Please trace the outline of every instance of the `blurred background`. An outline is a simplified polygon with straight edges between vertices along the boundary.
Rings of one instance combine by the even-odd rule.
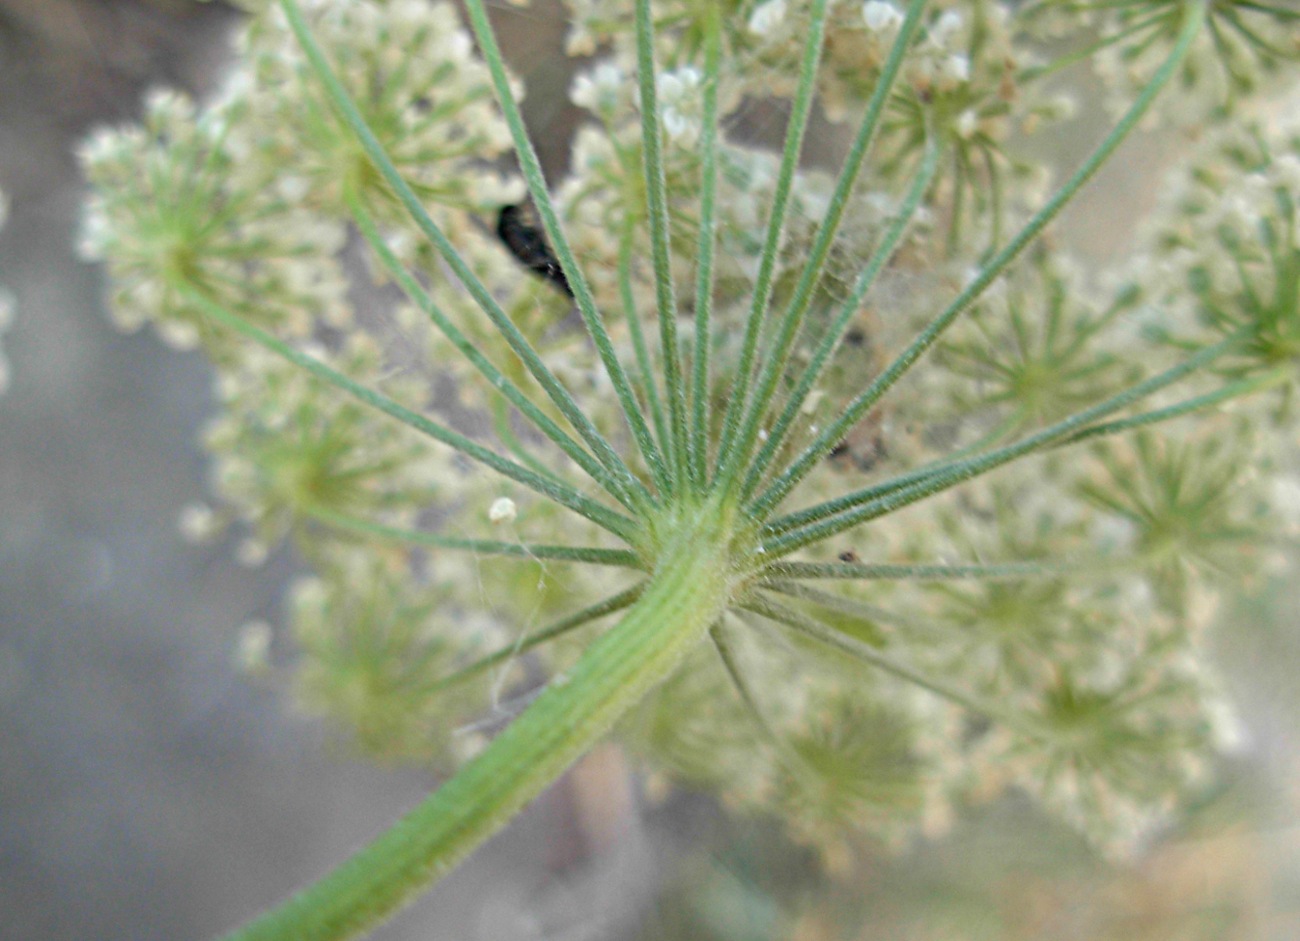
[[[201,358],[166,349],[149,334],[116,334],[101,310],[101,272],[76,260],[73,249],[82,190],[73,153],[78,138],[95,125],[133,120],[142,90],[164,83],[201,95],[219,78],[236,13],[225,6],[172,0],[0,0],[0,186],[12,200],[9,224],[0,234],[0,280],[16,297],[16,324],[0,341],[10,362],[10,389],[0,400],[0,940],[139,941],[206,938],[227,930],[342,859],[437,783],[421,771],[376,768],[332,749],[325,731],[237,672],[234,655],[238,626],[252,619],[276,620],[278,600],[296,567],[286,555],[250,571],[235,564],[231,544],[190,546],[179,537],[175,519],[185,504],[205,499],[205,462],[195,436],[209,412],[209,372]],[[1248,727],[1247,751],[1224,762],[1222,781],[1146,859],[1126,867],[1107,866],[1073,835],[1011,798],[959,823],[952,837],[896,854],[864,847],[850,875],[830,879],[764,821],[728,823],[709,799],[681,793],[650,803],[623,755],[612,747],[597,752],[431,894],[375,936],[381,939],[865,939],[1294,939],[1300,937],[1300,780],[1296,749],[1300,702],[1297,579],[1273,572],[1224,612],[1224,662]],[[558,54],[564,26],[555,8],[500,12],[503,40],[529,85],[530,121],[547,129],[549,167],[562,168],[569,116],[559,110],[572,64]],[[1149,195],[1161,148],[1149,142],[1144,159],[1097,183],[1074,211],[1084,248],[1103,256],[1125,251],[1115,220]]]

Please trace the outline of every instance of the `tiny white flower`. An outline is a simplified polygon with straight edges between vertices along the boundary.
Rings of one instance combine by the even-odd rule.
[[[863,7],[862,14],[866,27],[873,32],[883,34],[890,34],[897,30],[904,18],[902,13],[890,3],[879,0],[869,0]]]
[[[475,757],[485,749],[489,742],[488,736],[478,731],[469,731],[459,734],[453,738],[452,743],[456,759],[461,762],[466,762]]]
[[[510,523],[516,519],[518,511],[516,503],[508,497],[498,497],[491,505],[488,511],[488,518],[493,524]]]
[[[1300,198],[1300,156],[1290,153],[1273,158],[1273,174],[1279,183],[1289,191],[1293,198]]]
[[[235,654],[235,661],[239,669],[246,674],[255,675],[265,672],[269,665],[269,651],[272,638],[272,628],[267,622],[258,620],[247,623],[239,630]]]
[[[610,111],[617,106],[621,93],[627,86],[625,77],[621,69],[613,62],[601,62],[590,70],[580,73],[574,78],[570,91],[570,97],[574,104],[594,112]]]
[[[240,543],[235,552],[237,561],[242,565],[248,568],[255,568],[264,564],[269,555],[269,547],[262,541],[250,538]]]
[[[963,54],[953,54],[945,58],[941,63],[939,69],[939,77],[949,81],[961,83],[969,81],[970,75],[970,62],[969,57]]]
[[[157,327],[159,335],[164,342],[178,350],[191,350],[198,347],[201,337],[196,325],[177,321],[164,321],[159,323]]]
[[[212,537],[220,529],[216,515],[210,507],[201,503],[191,503],[183,507],[178,517],[178,527],[183,537],[188,541],[194,543],[200,543]]]
[[[963,21],[961,13],[955,10],[949,10],[943,14],[929,31],[929,38],[936,46],[944,46],[962,29]]]
[[[965,140],[969,140],[974,134],[978,126],[978,116],[974,109],[967,108],[958,117],[956,124],[956,129],[959,136]]]
[[[786,17],[787,10],[785,0],[770,0],[755,8],[748,22],[748,28],[751,33],[760,36],[766,36],[774,32]]]
[[[1211,696],[1202,704],[1213,732],[1215,743],[1223,752],[1241,752],[1251,745],[1250,731],[1229,701],[1221,696]]]
[[[687,66],[671,72],[661,73],[657,83],[664,130],[670,140],[688,147],[695,142],[701,129],[702,89],[702,73],[695,68]]]
[[[1300,481],[1294,476],[1282,476],[1273,480],[1271,497],[1274,511],[1284,523],[1293,528],[1300,525]]]

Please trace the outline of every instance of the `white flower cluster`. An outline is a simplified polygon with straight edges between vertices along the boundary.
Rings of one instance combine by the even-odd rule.
[[[703,103],[702,74],[694,66],[684,66],[676,70],[660,73],[657,78],[657,89],[664,130],[669,139],[680,146],[691,147],[697,141],[701,129],[700,120]]]
[[[316,317],[334,325],[346,321],[345,282],[333,258],[342,245],[344,230],[337,219],[325,220],[309,208],[289,202],[274,191],[275,165],[245,158],[237,142],[247,132],[247,107],[233,96],[223,98],[200,115],[191,101],[171,91],[156,91],[147,98],[143,126],[96,131],[82,144],[80,157],[93,190],[78,247],[86,260],[107,260],[112,280],[109,308],[118,327],[132,331],[151,321],[166,341],[188,349],[206,340],[209,348],[230,348],[184,291],[186,285],[202,285],[221,303],[299,338],[311,334]]]
[[[1186,171],[1174,178],[1144,236],[1145,248],[1134,261],[1132,277],[1162,314],[1147,326],[1180,342],[1206,343],[1244,329],[1249,335],[1239,357],[1227,368],[1235,374],[1252,367],[1273,368],[1292,375],[1282,386],[1288,397],[1294,393],[1300,365],[1300,307],[1296,302],[1296,274],[1300,256],[1300,122],[1291,116],[1272,123],[1244,122],[1221,130],[1206,141]]]
[[[570,97],[573,103],[594,113],[607,122],[633,104],[628,94],[635,92],[632,80],[615,62],[602,60],[590,69],[577,73],[570,91]]]
[[[863,5],[862,12],[863,20],[869,32],[880,36],[887,41],[892,41],[904,21],[904,16],[898,9],[886,0],[869,0]]]
[[[492,649],[506,639],[491,624],[473,616],[454,616],[455,599],[444,585],[412,586],[408,566],[399,558],[353,553],[333,558],[316,576],[297,583],[289,603],[300,660],[291,682],[299,706],[309,713],[327,716],[349,732],[351,745],[384,760],[429,762],[431,755],[447,755],[455,730],[475,718],[487,704],[480,689],[458,690],[455,696],[442,695],[430,678],[451,672],[462,658]]]
[[[383,3],[319,3],[311,21],[314,35],[388,155],[427,206],[480,212],[522,197],[520,183],[493,170],[490,162],[510,147],[507,127],[494,107],[487,69],[474,55],[472,43],[451,3],[416,0],[389,0]],[[377,177],[351,133],[340,121],[324,119],[330,107],[280,11],[253,20],[239,42],[240,65],[252,110],[246,146],[256,164],[280,166],[276,185],[299,193],[324,221],[347,213],[346,194],[387,197],[389,204],[380,221],[402,219],[400,209]],[[439,212],[437,219],[455,237],[464,227],[464,213]]]
[[[1236,102],[1254,94],[1284,88],[1295,79],[1287,67],[1300,60],[1300,24],[1294,4],[1258,4],[1245,0],[1225,0],[1207,5],[1208,24],[1194,39],[1191,52],[1178,72],[1184,94],[1169,96],[1152,116],[1184,124],[1200,124],[1210,120],[1221,120],[1234,112]],[[1057,34],[1073,32],[1076,41],[1099,44],[1093,67],[1110,89],[1109,103],[1113,111],[1122,110],[1126,102],[1149,81],[1166,56],[1183,23],[1186,7],[1180,0],[1146,0],[1140,3],[1080,10],[1081,17],[1065,29],[1059,19],[1052,27]]]
[[[786,0],[767,0],[754,8],[748,21],[748,27],[751,33],[761,37],[772,35],[781,28],[787,16],[787,5]]]
[[[1295,486],[1274,486],[1271,505],[1235,473],[1261,445],[1233,414],[1045,452],[987,478],[961,461],[1025,439],[1247,325],[1253,342],[1199,379],[1194,394],[1261,376],[1292,394],[1270,402],[1275,428],[1294,395],[1300,328],[1295,302],[1300,131],[1239,132],[1197,168],[1150,238],[1133,286],[1107,296],[1046,240],[978,300],[928,357],[846,434],[790,501],[803,509],[830,500],[893,501],[909,484],[863,496],[887,474],[925,474],[949,459],[962,486],[803,547],[799,563],[841,567],[809,577],[756,576],[752,597],[774,598],[834,631],[882,669],[776,638],[773,621],[740,604],[718,623],[719,651],[700,649],[628,719],[626,736],[681,779],[719,789],[733,805],[781,808],[797,834],[846,867],[855,823],[894,838],[941,829],[957,807],[1014,785],[1030,790],[1115,851],[1138,846],[1233,736],[1203,641],[1222,577],[1244,577],[1271,510],[1295,502]],[[255,17],[239,44],[242,63],[220,99],[202,112],[176,94],[153,95],[143,128],[98,133],[84,149],[93,195],[83,247],[110,266],[115,317],[127,327],[150,321],[175,342],[202,343],[218,366],[221,413],[206,433],[221,508],[187,512],[185,528],[199,538],[236,518],[250,534],[240,554],[253,562],[289,538],[317,569],[290,604],[302,656],[294,682],[304,704],[348,722],[367,750],[429,762],[461,749],[447,735],[511,684],[471,661],[505,643],[509,661],[563,676],[582,651],[583,632],[524,651],[527,634],[631,584],[642,573],[544,560],[545,546],[609,548],[612,538],[594,522],[481,471],[270,354],[223,334],[194,293],[421,416],[434,405],[452,425],[549,482],[569,483],[574,465],[496,393],[507,378],[550,416],[550,408],[517,354],[424,242],[320,88],[276,8]],[[670,249],[685,366],[701,353],[685,326],[697,300],[704,90],[716,81],[721,115],[708,397],[716,449],[760,272],[770,267],[772,300],[754,345],[775,349],[780,313],[806,300],[801,331],[775,370],[776,407],[756,419],[758,440],[773,440],[783,396],[802,382],[824,341],[839,351],[799,409],[775,462],[791,462],[1010,238],[1010,221],[1041,201],[1043,171],[1008,155],[1015,138],[1064,113],[1037,79],[1073,55],[1039,69],[1026,34],[1037,5],[940,0],[920,16],[869,162],[844,203],[843,223],[816,280],[800,281],[831,204],[835,181],[809,164],[793,169],[788,217],[771,256],[763,248],[781,161],[731,129],[797,85],[810,0],[762,0],[725,19],[718,74],[703,71],[703,8],[680,0],[654,4]],[[509,252],[491,234],[523,192],[494,167],[509,138],[490,101],[490,82],[450,4],[318,1],[307,5],[315,35],[380,142],[490,298],[617,451],[634,453],[618,397],[589,337],[573,328],[570,293],[519,268],[554,265],[540,227],[524,227]],[[570,51],[602,55],[574,79],[568,95],[593,118],[577,131],[554,201],[647,423],[663,423],[654,284],[630,4],[623,0],[571,0]],[[907,22],[900,2],[832,0],[817,86],[820,110],[835,120],[860,114]],[[399,306],[340,262],[348,224],[368,218],[416,278],[409,302]],[[920,204],[864,303],[849,306],[842,338],[829,333],[915,184]],[[429,323],[432,304],[504,378],[484,383],[454,342]],[[765,548],[799,529],[779,512],[758,535]],[[928,142],[942,149],[934,182],[915,176]],[[246,659],[266,671],[270,639],[252,632]],[[884,579],[853,569],[861,561],[897,567]],[[651,482],[649,462],[631,456],[631,473]],[[590,480],[575,486],[583,499],[601,498]]]
[[[420,508],[441,497],[448,475],[444,452],[429,449],[395,423],[381,421],[358,403],[323,393],[319,381],[272,353],[253,349],[219,374],[217,387],[222,409],[203,434],[205,443],[214,456],[213,490],[249,533],[240,555],[250,562],[260,562],[283,538],[294,537],[300,551],[313,556],[316,543],[313,527],[322,512],[371,518],[380,513],[391,522],[414,522]],[[312,346],[303,347],[344,373],[371,382],[382,373],[383,355],[376,343],[363,333],[352,333],[337,354]],[[384,393],[419,409],[428,398],[428,385],[416,378],[387,379],[382,385]],[[203,536],[212,533],[215,523],[192,518],[190,527]]]

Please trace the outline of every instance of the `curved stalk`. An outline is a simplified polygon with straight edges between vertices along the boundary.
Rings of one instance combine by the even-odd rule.
[[[368,932],[446,873],[505,824],[610,730],[623,714],[672,673],[687,652],[699,642],[731,601],[733,575],[726,556],[729,533],[720,513],[705,511],[667,546],[641,597],[615,626],[592,643],[566,678],[553,683],[481,753],[380,837],[316,883],[223,939],[229,941],[339,941]]]

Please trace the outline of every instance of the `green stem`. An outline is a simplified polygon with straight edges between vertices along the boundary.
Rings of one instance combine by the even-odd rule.
[[[1131,36],[1156,24],[1166,15],[1162,12],[1140,21],[1114,34],[1106,36],[1082,48],[1053,59],[1048,63],[1036,65],[1022,69],[1015,75],[1015,81],[1019,84],[1042,79],[1057,73],[1073,65],[1090,58],[1103,49],[1123,41]]]
[[[708,462],[708,433],[711,416],[709,385],[710,325],[714,282],[713,265],[716,242],[715,198],[717,186],[718,98],[721,46],[721,13],[717,4],[711,4],[707,13],[705,47],[705,84],[702,116],[700,226],[698,236],[697,282],[695,300],[695,342],[693,358],[690,435],[691,483],[697,493],[704,492]]]
[[[635,23],[638,83],[639,87],[644,170],[658,321],[660,328],[661,356],[669,417],[669,440],[662,444],[666,451],[671,479],[675,488],[681,488],[687,476],[687,441],[685,397],[677,332],[677,308],[671,266],[667,194],[656,83],[657,76],[654,59],[654,35],[649,0],[637,0],[635,7]]]
[[[476,554],[502,556],[527,560],[564,561],[632,568],[640,568],[642,564],[637,554],[629,550],[601,548],[534,544],[455,537],[425,531],[404,529],[353,517],[320,507],[307,510],[311,517],[331,527],[378,540],[443,549],[468,551]]]
[[[920,482],[936,478],[956,467],[954,463],[945,460],[939,463],[925,466],[914,471],[910,471],[866,488],[855,491],[831,501],[825,501],[777,518],[765,524],[762,530],[764,538],[781,535],[808,523],[823,519],[850,507],[863,504]]]
[[[732,450],[729,468],[720,473],[720,486],[727,487],[749,459],[770,403],[788,366],[789,355],[809,307],[866,158],[871,149],[895,83],[920,23],[926,0],[913,0],[892,46],[840,175],[793,293],[761,363],[754,396],[741,422],[741,430]],[[889,241],[899,239],[911,213],[905,206],[893,228],[859,280],[860,293],[853,293],[859,303],[892,250]],[[934,173],[938,158],[938,145],[930,133],[919,177],[929,177]],[[827,337],[833,346],[852,312],[847,310]],[[929,183],[914,188],[914,195],[909,198],[913,212]],[[756,461],[753,469],[763,472]],[[776,444],[769,438],[774,454]],[[750,495],[747,485],[744,496]]]
[[[1237,0],[1237,5],[1241,8],[1263,13],[1279,19],[1292,20],[1300,19],[1300,10],[1289,10],[1266,3],[1250,2],[1243,2],[1243,0]]]
[[[446,873],[505,824],[605,735],[624,713],[669,676],[724,611],[733,590],[727,556],[728,533],[718,513],[705,512],[662,552],[662,565],[655,571],[639,600],[616,625],[590,645],[565,680],[553,683],[478,756],[370,845],[298,895],[225,937],[224,941],[343,941],[372,929]]]
[[[1257,393],[1290,381],[1290,366],[1283,366],[1259,376],[1238,380],[1211,392],[1198,395],[1174,404],[1121,419],[1085,427],[1067,437],[1055,441],[1045,447],[1052,449],[1073,445],[1086,440],[1122,433],[1134,429],[1175,419],[1244,396]],[[778,536],[808,523],[827,518],[853,506],[858,506],[924,481],[943,477],[961,466],[976,449],[976,445],[971,445],[939,461],[850,494],[785,515],[766,524],[763,529],[764,536]]]
[[[764,545],[769,558],[776,558],[870,520],[898,510],[905,506],[951,488],[1036,451],[1045,450],[1067,440],[1099,419],[1127,407],[1140,399],[1176,382],[1239,345],[1248,334],[1244,329],[1228,338],[1202,350],[1182,363],[1141,382],[1118,394],[1013,444],[952,465],[949,469],[850,509],[837,516],[826,516],[827,509],[840,500],[828,501],[808,510],[822,520],[799,530],[788,531]],[[856,496],[851,494],[845,500],[852,503]]]
[[[618,261],[618,281],[620,298],[632,343],[638,374],[644,397],[648,403],[655,434],[660,448],[666,450],[669,443],[667,427],[656,378],[637,307],[632,282],[632,264],[636,219],[629,214],[624,220],[621,233]],[[668,493],[670,488],[669,470],[659,456],[650,467],[659,493]]]
[[[1262,375],[1238,380],[1212,392],[1192,397],[1172,405],[1142,413],[1131,417],[1084,428],[1056,446],[1063,446],[1098,437],[1107,436],[1174,419],[1244,396],[1254,394],[1276,386],[1282,386],[1292,381],[1292,367],[1288,365],[1270,371]]]
[[[605,326],[586,277],[578,265],[568,240],[562,229],[542,171],[540,161],[529,137],[495,35],[489,22],[483,0],[466,0],[465,9],[481,53],[489,71],[498,102],[514,143],[521,170],[549,243],[555,253],[574,296],[576,306],[611,381],[629,427],[647,465],[652,468],[662,459],[641,413],[627,375]],[[640,483],[628,472],[630,482]]]
[[[767,308],[770,300],[787,210],[814,96],[817,67],[820,61],[829,0],[812,0],[799,80],[789,120],[762,252],[729,404],[723,420],[722,435],[717,456],[717,479],[728,480],[734,473],[733,442],[739,432],[748,396],[755,356]]]
[[[960,565],[930,564],[884,564],[853,562],[817,563],[783,561],[771,564],[760,572],[764,578],[870,580],[988,580],[1011,579],[1016,580],[1035,577],[1056,578],[1077,572],[1079,566],[1069,559],[1063,560],[1023,561],[1000,563]]]

